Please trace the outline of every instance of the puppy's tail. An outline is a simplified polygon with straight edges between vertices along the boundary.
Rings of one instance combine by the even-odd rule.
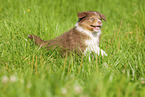
[[[44,46],[45,45],[45,41],[40,38],[40,37],[33,35],[28,35],[28,36],[31,40],[35,42],[36,45],[40,46]]]

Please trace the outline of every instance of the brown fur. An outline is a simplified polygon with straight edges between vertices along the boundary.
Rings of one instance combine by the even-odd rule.
[[[59,50],[62,56],[63,54],[63,56],[67,53],[68,55],[71,51],[72,52],[79,54],[79,55],[85,50],[86,46],[83,42],[83,40],[85,40],[89,38],[88,36],[79,32],[74,28],[73,27],[70,31],[66,32],[60,36],[48,41],[44,41],[38,37],[34,35],[30,35],[28,36],[29,38],[34,40],[36,45],[47,48],[48,50],[51,49],[57,49],[55,48],[59,49]]]

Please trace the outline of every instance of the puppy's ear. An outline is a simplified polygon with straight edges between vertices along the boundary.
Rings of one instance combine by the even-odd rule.
[[[105,15],[101,14],[101,13],[97,11],[95,12],[101,16],[101,20],[102,18],[105,22],[106,20]]]
[[[84,12],[80,12],[78,13],[78,17],[79,19],[83,18],[87,16],[87,14],[84,10]]]
[[[100,14],[102,19],[105,21],[106,21],[106,19],[105,15],[101,14]]]

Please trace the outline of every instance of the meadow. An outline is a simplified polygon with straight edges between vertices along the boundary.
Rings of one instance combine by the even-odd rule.
[[[0,0],[0,97],[145,97],[145,0]],[[38,36],[45,40],[52,39],[60,35],[74,26],[78,19],[77,14],[78,12],[87,11],[91,11],[98,11],[106,16],[107,21],[103,21],[102,34],[100,46],[109,56],[105,57],[94,55],[90,62],[87,56],[82,56],[70,55],[64,58],[61,57],[56,51],[52,52],[46,51],[45,49],[41,49],[37,46],[27,37],[30,33]]]

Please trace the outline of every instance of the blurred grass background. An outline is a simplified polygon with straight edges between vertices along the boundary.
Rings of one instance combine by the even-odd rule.
[[[5,0],[0,0],[0,70],[0,97],[145,97],[145,5],[145,1],[143,0],[73,0]],[[34,34],[41,37],[42,39],[47,40],[54,38],[60,35],[74,26],[77,21],[77,13],[84,11],[91,11],[98,11],[105,15],[107,20],[106,22],[103,22],[101,43],[100,47],[108,53],[108,57],[95,56],[97,57],[91,61],[88,61],[88,56],[82,56],[81,58],[76,56],[69,56],[65,58],[61,58],[56,52],[51,52],[51,54],[47,54],[45,49],[40,49],[36,46],[28,39],[27,34]]]

